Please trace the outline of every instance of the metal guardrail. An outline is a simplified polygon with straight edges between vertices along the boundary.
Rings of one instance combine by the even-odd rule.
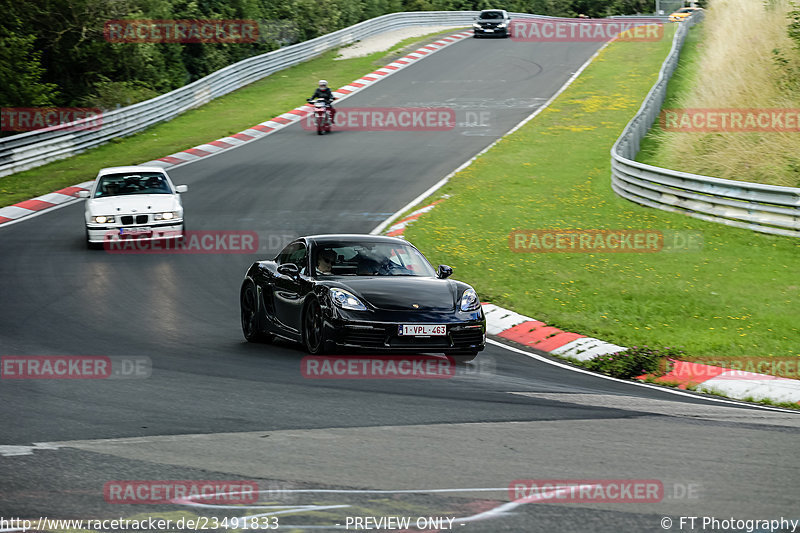
[[[105,113],[99,127],[89,127],[91,118],[54,128],[28,132],[0,139],[0,177],[71,156],[119,137],[130,135],[157,123],[169,120],[182,113],[279,71],[315,57],[331,49],[391,30],[412,26],[441,25],[470,25],[477,12],[462,11],[458,12],[414,12],[390,14],[371,19],[338,31],[237,62],[183,87],[146,101]]]
[[[703,19],[702,11],[681,23],[674,38],[671,50],[660,71],[658,81],[651,89],[638,112],[628,124],[611,149],[612,188],[617,194],[639,204],[668,211],[681,213],[700,219],[776,235],[800,237],[800,188],[777,186],[717,178],[661,168],[634,161],[642,141],[659,115],[666,96],[667,84],[677,66],[680,52],[690,27]]]
[[[28,132],[0,139],[0,177],[36,167],[56,160],[65,158],[108,142],[113,139],[133,134],[157,123],[169,120],[186,111],[197,107],[278,71],[308,60],[334,48],[349,44],[384,32],[414,26],[470,26],[479,12],[474,11],[402,12],[380,16],[332,33],[237,62],[183,87],[146,101],[102,114],[100,126],[90,118],[52,128]],[[536,15],[513,13],[514,18],[552,18]]]
[[[53,161],[65,158],[106,143],[113,139],[131,135],[157,123],[169,120],[186,111],[197,107],[278,71],[308,60],[334,48],[345,45],[388,31],[414,26],[430,26],[437,25],[470,26],[479,11],[440,11],[436,12],[406,12],[383,15],[317,38],[246,59],[226,67],[190,84],[155,98],[102,114],[100,127],[90,118],[48,129],[28,132],[0,139],[0,177],[40,166]],[[549,19],[553,17],[511,12],[512,18],[535,19]]]

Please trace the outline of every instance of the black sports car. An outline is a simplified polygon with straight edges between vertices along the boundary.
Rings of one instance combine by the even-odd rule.
[[[246,339],[252,342],[269,341],[278,336],[301,342],[311,354],[329,353],[349,349],[366,349],[374,351],[445,353],[462,362],[472,360],[485,346],[486,321],[476,292],[467,284],[447,278],[453,273],[450,267],[441,264],[436,271],[422,254],[407,241],[390,237],[366,235],[319,235],[298,238],[283,249],[273,261],[258,261],[248,269],[240,291],[242,329]]]

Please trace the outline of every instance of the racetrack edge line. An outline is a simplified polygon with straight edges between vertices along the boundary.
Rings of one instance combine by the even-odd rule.
[[[553,101],[565,91],[595,59],[613,40],[609,40],[601,47],[583,64],[573,74],[546,102],[508,131],[462,164],[416,198],[386,219],[369,233],[373,235],[379,234],[404,213],[414,207],[447,183],[454,175],[471,165],[477,158],[491,149],[501,140],[515,132],[534,118],[541,112],[549,107]]]
[[[722,403],[744,408],[754,408],[785,413],[798,414],[798,411],[776,407],[756,404],[740,401],[730,400],[722,398],[718,398],[704,394],[695,394],[664,386],[660,386],[629,380],[617,378],[588,370],[550,359],[536,353],[524,350],[498,341],[493,339],[487,339],[487,343],[512,351],[551,365],[576,372],[581,373],[616,382],[647,388],[681,396],[718,403]]]

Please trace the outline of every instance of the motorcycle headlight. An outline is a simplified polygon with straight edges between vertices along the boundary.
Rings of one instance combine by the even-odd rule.
[[[103,224],[108,223],[112,223],[116,222],[114,216],[109,216],[102,215],[98,216],[94,216],[90,218],[93,223]]]
[[[460,304],[460,311],[472,311],[476,310],[480,308],[480,302],[477,295],[476,291],[471,288],[465,291],[462,296]]]
[[[343,289],[333,288],[330,291],[331,297],[335,305],[343,309],[354,310],[366,310],[366,306],[355,296],[350,292]]]
[[[171,220],[177,217],[177,213],[175,212],[165,212],[161,213],[158,213],[154,214],[154,220]]]

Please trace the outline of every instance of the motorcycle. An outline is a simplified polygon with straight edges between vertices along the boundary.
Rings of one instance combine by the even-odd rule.
[[[330,107],[323,98],[317,98],[316,100],[310,99],[306,101],[314,106],[314,113],[316,126],[318,135],[322,135],[323,133],[330,133],[331,129],[332,119]]]

